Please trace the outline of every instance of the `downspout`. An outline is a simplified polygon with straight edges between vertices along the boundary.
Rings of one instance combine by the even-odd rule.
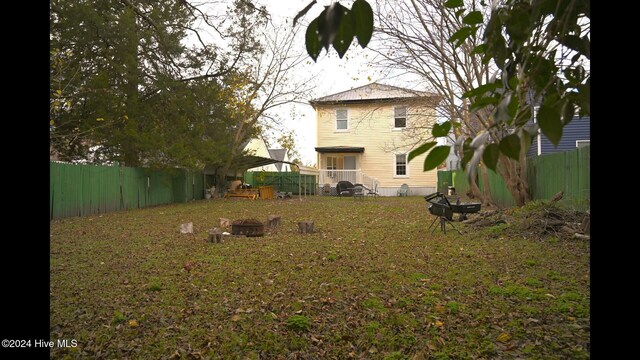
[[[538,127],[537,134],[537,155],[540,156],[542,152],[541,149],[541,131]],[[536,108],[534,105],[533,110],[533,114],[534,124],[537,123],[537,117]]]

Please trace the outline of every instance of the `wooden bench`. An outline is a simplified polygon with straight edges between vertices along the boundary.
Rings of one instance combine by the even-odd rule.
[[[226,193],[224,197],[226,198],[235,197],[245,198],[249,198],[253,200],[257,199],[259,195],[257,192],[253,191],[237,191],[235,192],[230,192]]]

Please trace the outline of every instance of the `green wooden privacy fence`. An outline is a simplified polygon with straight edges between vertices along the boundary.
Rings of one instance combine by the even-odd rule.
[[[444,194],[447,194],[448,188],[449,186],[453,186],[453,171],[439,171],[437,172],[438,184],[437,192],[438,191]]]
[[[564,206],[579,210],[585,210],[589,207],[590,195],[590,145],[576,150],[534,157],[527,159],[527,175],[531,198],[540,200],[549,199],[559,192],[564,190],[564,196],[561,202]],[[506,207],[515,205],[515,202],[502,178],[495,172],[488,170],[488,179],[492,197],[496,204]],[[438,173],[438,189],[446,189],[445,182],[450,181],[458,193],[465,193],[470,189],[466,173],[460,169],[453,171],[442,171]],[[479,175],[479,187],[483,190],[483,180]]]
[[[155,170],[140,168],[94,165],[84,165],[54,162],[50,162],[50,219],[89,215],[134,208],[142,208],[155,205],[174,203],[204,198],[203,173],[181,169],[161,170]]]
[[[317,175],[300,174],[296,172],[245,172],[244,177],[245,182],[252,185],[252,187],[265,186],[273,186],[275,191],[285,192],[289,192],[296,195],[300,194],[305,195],[315,195],[317,192]]]

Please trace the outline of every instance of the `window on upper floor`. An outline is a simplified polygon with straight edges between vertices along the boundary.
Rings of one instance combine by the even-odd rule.
[[[407,176],[407,154],[396,154],[395,157],[395,171],[394,176]]]
[[[398,106],[394,108],[394,128],[398,129],[401,128],[406,128],[407,118],[407,107],[405,106]]]
[[[339,130],[347,130],[348,128],[348,110],[346,109],[337,109],[336,112],[336,129]]]

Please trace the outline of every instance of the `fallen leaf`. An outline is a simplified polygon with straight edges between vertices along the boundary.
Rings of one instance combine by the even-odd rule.
[[[231,321],[236,322],[240,320],[241,320],[241,316],[236,314],[237,315],[233,315],[231,318]]]
[[[131,321],[130,319],[128,323],[129,327],[134,328],[138,327],[138,323],[137,321],[132,319]]]
[[[438,320],[436,320],[434,324],[437,327],[441,327],[445,324],[444,323]]]
[[[509,334],[505,333],[501,333],[497,338],[497,340],[503,343],[504,343],[508,342],[511,338],[511,336]]]

